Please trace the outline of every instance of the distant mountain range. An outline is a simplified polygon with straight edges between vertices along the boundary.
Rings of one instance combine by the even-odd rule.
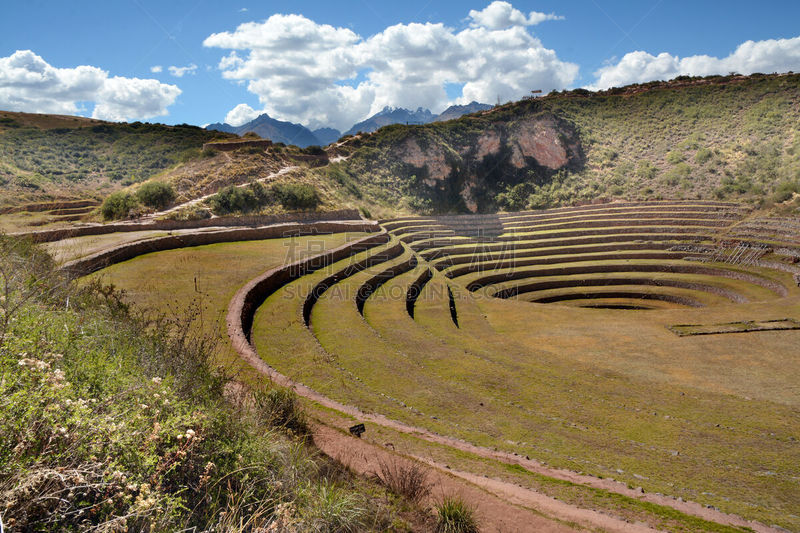
[[[319,141],[318,145],[322,146],[326,146],[338,140],[342,135],[340,131],[335,128],[320,128],[313,131],[313,134]]]
[[[304,147],[315,145],[325,146],[338,140],[344,134],[333,128],[320,128],[313,131],[303,125],[274,119],[265,113],[251,121],[238,127],[223,123],[209,124],[206,129],[242,135],[249,132],[254,132],[263,138],[278,142]],[[437,116],[432,114],[430,110],[422,108],[413,111],[403,108],[386,107],[381,111],[363,121],[356,124],[344,133],[350,135],[360,132],[373,132],[381,127],[392,124],[425,124],[438,121],[452,120],[466,114],[491,109],[491,105],[472,102],[466,105],[453,105]]]
[[[270,118],[266,113],[257,117],[253,120],[243,125],[235,127],[225,123],[217,123],[206,126],[206,130],[214,130],[243,135],[249,132],[254,132],[263,138],[278,142],[304,147],[321,144],[320,139],[306,127],[302,125]]]
[[[404,108],[394,108],[386,106],[383,110],[361,122],[357,123],[344,133],[351,135],[361,132],[373,132],[381,127],[392,124],[426,124],[436,120],[436,115],[433,115],[430,110],[419,107],[415,112]]]
[[[461,116],[491,109],[493,106],[486,104],[484,104],[474,101],[466,105],[454,105],[449,107],[433,120],[439,122],[460,118]]]

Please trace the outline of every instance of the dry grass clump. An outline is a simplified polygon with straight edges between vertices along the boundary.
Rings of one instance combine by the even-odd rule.
[[[418,462],[402,461],[396,459],[392,461],[379,460],[379,470],[374,477],[391,492],[404,498],[415,505],[429,495],[431,490],[431,484],[428,478],[428,473]]]
[[[436,533],[478,533],[479,530],[477,521],[474,513],[474,509],[460,498],[455,496],[446,496],[437,505],[437,518]]]

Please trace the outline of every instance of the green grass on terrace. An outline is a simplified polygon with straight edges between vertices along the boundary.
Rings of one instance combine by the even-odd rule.
[[[331,249],[363,236],[359,233],[340,233],[329,235],[306,236],[287,239],[274,239],[214,244],[166,251],[148,254],[111,266],[92,275],[123,290],[127,299],[143,309],[149,309],[156,313],[181,315],[188,312],[201,311],[203,332],[218,336],[222,341],[219,347],[221,361],[227,364],[239,364],[238,358],[233,352],[227,337],[225,321],[228,304],[237,290],[251,279],[274,267]]]

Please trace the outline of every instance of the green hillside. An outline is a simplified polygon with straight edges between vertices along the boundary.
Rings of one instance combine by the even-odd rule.
[[[278,144],[266,152],[241,150],[210,158],[201,157],[201,145],[214,137],[231,135],[184,125],[114,124],[73,117],[0,112],[0,185],[4,191],[3,204],[67,198],[104,197],[114,190],[157,176],[175,185],[178,203],[230,186],[264,178],[286,166],[298,166],[298,170],[281,176],[281,181],[298,181],[315,186],[324,208],[361,207],[378,217],[404,213],[489,212],[549,207],[605,199],[694,199],[735,200],[757,205],[788,200],[800,189],[800,74],[693,77],[593,92],[578,89],[510,103],[454,120],[423,125],[390,125],[374,133],[350,136],[326,149],[328,158]]]
[[[0,186],[5,191],[1,203],[7,205],[22,201],[103,196],[114,189],[144,180],[178,164],[201,157],[201,145],[215,137],[230,136],[188,125],[170,126],[140,123],[121,124],[92,121],[75,117],[73,122],[64,117],[3,112],[0,116]]]
[[[585,90],[567,91],[499,106],[492,110],[452,121],[421,126],[388,126],[367,137],[351,139],[343,148],[350,150],[350,159],[328,170],[328,175],[389,210],[399,205],[406,211],[438,212],[538,208],[604,198],[645,199],[734,199],[757,203],[770,199],[785,200],[800,189],[800,74],[683,78],[667,82],[655,82],[593,93]],[[555,153],[561,149],[567,156],[557,165],[541,164]],[[514,151],[522,145],[523,166]],[[405,157],[415,144],[420,150],[411,157]],[[525,142],[532,149],[525,155]],[[535,147],[538,137],[545,140]]]

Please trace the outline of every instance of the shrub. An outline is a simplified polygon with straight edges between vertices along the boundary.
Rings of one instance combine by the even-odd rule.
[[[711,150],[707,148],[702,148],[697,151],[695,158],[695,162],[699,164],[703,164],[710,160],[713,154]]]
[[[354,490],[345,471],[341,483],[331,481],[325,470],[326,461],[303,443],[266,424],[248,390],[226,387],[227,379],[213,358],[215,338],[196,335],[195,318],[148,321],[137,317],[112,289],[93,282],[78,288],[57,271],[50,256],[29,241],[0,238],[0,273],[11,276],[11,299],[0,300],[0,311],[12,304],[16,310],[6,335],[0,337],[0,497],[4,525],[16,531],[264,531],[278,523],[281,531],[359,531],[371,526],[384,531],[390,526],[379,521],[383,509]],[[290,391],[270,395],[270,402],[297,413]],[[242,401],[226,401],[225,390],[241,390]]]
[[[688,164],[684,163],[680,163],[677,165],[664,175],[664,182],[670,186],[674,186],[678,184],[682,179],[687,178],[691,175],[691,168]]]
[[[639,179],[646,180],[651,180],[655,177],[657,173],[657,169],[650,161],[646,160],[641,160],[637,166],[636,171],[636,175]]]
[[[312,145],[305,148],[304,152],[310,155],[324,155],[326,154],[325,150],[321,147],[317,145]]]
[[[137,201],[135,197],[129,193],[120,191],[111,194],[105,199],[101,207],[101,212],[105,220],[110,220],[119,219],[127,217],[130,211],[137,207]]]
[[[215,157],[218,153],[217,149],[211,148],[204,148],[201,153],[202,157],[207,158],[211,158]]]
[[[684,154],[680,152],[676,151],[672,151],[667,154],[666,160],[669,164],[676,165],[684,161]]]
[[[498,194],[495,199],[499,207],[511,211],[518,211],[524,209],[531,193],[531,185],[527,183],[521,183],[507,189],[505,192]]]
[[[297,435],[307,435],[310,431],[294,390],[284,388],[271,388],[254,393],[255,408],[267,426],[284,428],[291,431]]]
[[[272,192],[283,207],[287,209],[312,209],[316,208],[320,201],[317,191],[313,186],[306,184],[290,183],[274,184],[271,189]]]
[[[474,514],[474,510],[461,499],[457,497],[445,497],[437,506],[437,518],[436,533],[478,533],[479,529]]]
[[[784,181],[777,186],[773,195],[773,201],[777,203],[782,203],[792,198],[795,193],[800,194],[800,181]]]
[[[168,213],[165,218],[169,220],[181,220],[185,221],[190,220],[202,220],[211,218],[211,214],[208,209],[196,204],[192,204],[178,210]]]
[[[144,183],[136,192],[136,197],[143,205],[158,209],[166,208],[175,198],[175,193],[171,185],[163,182],[155,181]]]
[[[248,146],[237,149],[237,153],[248,154],[260,154],[264,153],[265,149],[261,147],[257,146]]]
[[[246,187],[228,186],[217,193],[208,200],[214,214],[225,214],[237,212],[245,213],[253,211],[266,204],[269,200],[266,190],[260,183],[255,182]]]
[[[390,491],[395,494],[406,498],[409,502],[417,503],[431,493],[431,484],[428,480],[427,472],[422,466],[415,462],[403,463],[397,460],[391,462],[379,460],[379,472],[375,474],[375,478]]]

